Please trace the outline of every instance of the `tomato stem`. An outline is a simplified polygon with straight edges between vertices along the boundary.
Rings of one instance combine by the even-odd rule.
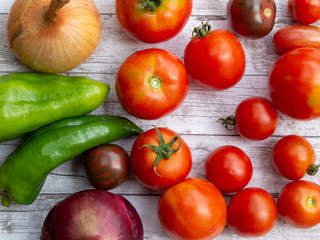
[[[150,78],[150,79],[149,81],[152,88],[157,89],[161,88],[162,84],[162,82],[160,78],[158,76],[154,75]]]
[[[181,137],[180,139],[179,136],[175,135],[171,141],[167,144],[165,142],[161,133],[157,127],[155,125],[154,127],[155,129],[159,138],[159,146],[155,146],[147,144],[141,146],[140,148],[144,147],[148,147],[152,149],[153,151],[157,153],[157,156],[156,161],[154,165],[154,171],[160,178],[161,176],[157,171],[156,169],[160,161],[165,158],[165,159],[169,159],[170,158],[172,154],[176,153],[180,148],[181,146]],[[172,149],[173,144],[177,141],[178,137],[179,138],[179,145],[177,148],[178,149]]]
[[[307,199],[307,203],[309,207],[314,207],[315,205],[315,203],[314,198],[310,197]]]
[[[216,121],[218,122],[222,125],[228,130],[230,131],[235,130],[236,126],[235,125],[235,117],[232,115],[231,115],[226,118],[220,118]],[[231,126],[233,127],[230,127]]]
[[[157,10],[157,9],[161,4],[161,0],[141,0],[141,3],[139,4],[139,8],[143,10],[144,11],[149,11],[153,12]]]
[[[309,167],[307,170],[307,174],[311,176],[317,175],[316,174],[318,171],[320,167],[320,164],[316,165],[314,164],[310,166]]]
[[[72,0],[52,0],[50,3],[49,8],[46,14],[46,18],[51,22],[54,22],[54,19],[57,15],[57,11],[58,11]]]
[[[212,25],[208,24],[209,20],[205,23],[202,22],[202,25],[194,28],[193,32],[192,33],[192,40],[195,36],[199,36],[197,37],[202,38],[208,35],[211,30],[211,26]]]

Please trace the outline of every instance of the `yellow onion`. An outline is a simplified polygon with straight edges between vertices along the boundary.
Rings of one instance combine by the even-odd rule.
[[[16,55],[23,63],[37,71],[51,73],[62,73],[70,70],[76,67],[86,60],[94,51],[99,43],[101,32],[101,20],[99,12],[93,0],[15,0],[10,11],[7,26],[7,35],[10,46]]]

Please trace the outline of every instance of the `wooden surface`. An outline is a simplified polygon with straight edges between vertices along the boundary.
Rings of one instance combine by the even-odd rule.
[[[318,156],[320,156],[320,139],[319,120],[305,122],[293,120],[279,113],[279,125],[273,136],[264,141],[254,142],[242,138],[235,132],[229,132],[215,121],[220,117],[225,117],[233,113],[239,102],[250,96],[259,96],[269,98],[267,82],[270,67],[279,56],[274,49],[272,43],[272,37],[276,30],[292,22],[287,11],[285,0],[276,0],[277,8],[277,15],[275,28],[269,35],[262,39],[256,40],[250,40],[239,38],[245,50],[247,63],[245,75],[237,85],[226,91],[216,92],[205,89],[190,80],[190,89],[184,103],[177,110],[167,117],[153,121],[145,121],[133,118],[123,110],[118,102],[114,88],[115,75],[120,65],[129,55],[139,50],[154,47],[166,49],[172,52],[182,59],[184,48],[190,40],[192,29],[208,19],[214,29],[221,29],[230,30],[226,18],[226,8],[227,0],[195,0],[192,15],[184,30],[172,40],[164,43],[151,45],[140,43],[131,39],[121,30],[114,12],[114,0],[95,0],[101,14],[103,27],[102,38],[96,51],[87,61],[67,74],[88,76],[99,81],[110,84],[111,91],[104,104],[92,113],[97,114],[107,114],[120,115],[130,118],[145,130],[150,129],[152,125],[167,127],[181,134],[192,150],[193,164],[192,170],[189,176],[205,178],[204,161],[207,155],[216,148],[223,145],[230,144],[240,147],[246,152],[253,162],[254,170],[252,179],[248,186],[265,188],[276,199],[280,190],[288,181],[277,174],[271,165],[270,154],[273,146],[282,137],[289,134],[296,134],[304,136],[311,142]],[[40,195],[32,205],[25,206],[13,204],[8,208],[0,207],[0,240],[32,240],[39,239],[42,223],[50,208],[58,201],[77,191],[92,188],[86,177],[79,157],[60,166],[49,175]],[[145,239],[169,239],[161,227],[157,215],[157,203],[161,192],[152,191],[144,187],[131,175],[129,180],[111,192],[123,195],[135,206],[143,221],[145,233]],[[0,75],[15,72],[32,71],[18,61],[8,46],[5,32],[8,13],[14,0],[0,0],[0,62]],[[279,218],[275,228],[262,239],[320,239],[320,226],[305,230],[296,229],[286,224]],[[21,139],[0,143],[0,165],[7,155],[14,150]],[[241,239],[226,226],[223,232],[215,239]],[[130,152],[134,137],[115,142]],[[304,177],[320,184],[320,175],[312,178]],[[231,195],[226,195],[225,200],[229,202]]]

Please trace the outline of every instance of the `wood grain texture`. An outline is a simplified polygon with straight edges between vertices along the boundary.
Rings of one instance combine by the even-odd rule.
[[[219,146],[230,144],[242,148],[248,155],[252,161],[254,169],[253,176],[248,186],[264,188],[270,192],[275,199],[283,186],[289,182],[277,174],[271,164],[270,154],[273,146],[281,137],[291,134],[296,134],[304,136],[311,142],[318,156],[320,155],[320,135],[319,120],[315,120],[306,122],[293,120],[279,113],[279,125],[273,136],[263,141],[253,142],[242,138],[235,132],[226,130],[215,121],[220,117],[226,117],[234,112],[239,102],[250,96],[260,96],[270,99],[268,89],[268,74],[273,63],[279,56],[272,44],[272,36],[279,28],[292,23],[286,8],[286,0],[276,0],[277,8],[276,25],[272,32],[264,38],[257,40],[238,39],[243,45],[246,55],[247,65],[244,77],[237,85],[230,89],[219,92],[210,91],[190,80],[190,87],[187,97],[182,105],[170,115],[158,120],[150,121],[137,119],[127,114],[118,102],[114,88],[115,76],[120,65],[129,55],[139,50],[154,47],[166,49],[174,53],[182,60],[184,48],[190,39],[192,29],[208,19],[212,25],[213,29],[220,29],[231,30],[226,20],[226,13],[225,8],[228,0],[195,0],[191,18],[181,33],[173,39],[165,43],[149,45],[137,42],[131,39],[121,30],[114,12],[115,8],[113,0],[95,0],[101,14],[103,27],[102,37],[98,47],[91,57],[81,65],[66,74],[86,76],[111,85],[111,92],[104,103],[91,114],[108,114],[125,116],[134,121],[145,130],[150,129],[154,125],[167,127],[179,133],[192,149],[193,165],[192,170],[189,176],[205,178],[204,162],[209,153]],[[32,205],[24,206],[13,204],[8,208],[0,207],[0,240],[32,240],[39,239],[42,223],[50,208],[57,202],[77,191],[92,188],[87,179],[79,156],[60,166],[50,173],[40,195]],[[143,221],[146,239],[158,240],[163,239],[169,239],[161,227],[157,215],[157,204],[161,191],[153,191],[141,185],[131,173],[130,177],[123,185],[111,191],[125,197],[135,206]],[[20,63],[8,46],[5,33],[7,17],[13,0],[1,0],[0,5],[0,41],[0,75],[15,72],[33,71]],[[305,230],[301,230],[291,227],[279,219],[276,226],[267,236],[258,239],[284,239],[288,240],[309,239],[320,239],[320,226]],[[0,165],[5,159],[21,142],[22,138],[0,144]],[[223,232],[216,239],[226,240],[241,239],[226,226]],[[134,137],[119,140],[115,142],[130,152]],[[320,176],[303,178],[320,183]],[[225,199],[228,204],[232,194],[225,195]]]

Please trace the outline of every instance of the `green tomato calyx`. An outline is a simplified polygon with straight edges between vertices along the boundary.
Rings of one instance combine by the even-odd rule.
[[[307,199],[307,205],[312,208],[315,207],[315,202],[314,198],[310,197],[308,198]]]
[[[211,25],[209,24],[208,23],[209,20],[205,23],[202,22],[202,25],[194,28],[193,32],[192,33],[192,39],[196,36],[198,36],[200,39],[203,38],[208,35],[211,30]]]
[[[227,130],[232,131],[236,129],[235,122],[235,117],[232,115],[231,115],[226,118],[220,118],[216,121],[218,122],[226,128]],[[231,126],[233,127],[230,127]]]
[[[11,203],[11,201],[6,191],[3,191],[2,194],[1,204],[6,207],[9,207]]]
[[[312,164],[307,170],[307,174],[311,176],[317,175],[316,174],[318,171],[320,167],[320,164],[316,165]]]
[[[141,0],[140,5],[139,3],[139,8],[144,11],[148,12],[152,12],[156,11],[161,4],[161,0]]]
[[[159,146],[157,146],[146,144],[141,146],[140,148],[144,147],[148,147],[152,149],[157,155],[156,161],[154,165],[154,171],[160,178],[161,176],[157,171],[156,169],[160,161],[165,158],[165,159],[169,159],[171,156],[171,155],[175,153],[180,149],[181,145],[181,138],[177,135],[175,135],[171,141],[167,144],[165,142],[161,133],[157,127],[155,125],[154,127],[155,129],[159,138]],[[172,149],[173,144],[177,141],[178,137],[179,139],[179,146],[176,148],[178,149]]]

